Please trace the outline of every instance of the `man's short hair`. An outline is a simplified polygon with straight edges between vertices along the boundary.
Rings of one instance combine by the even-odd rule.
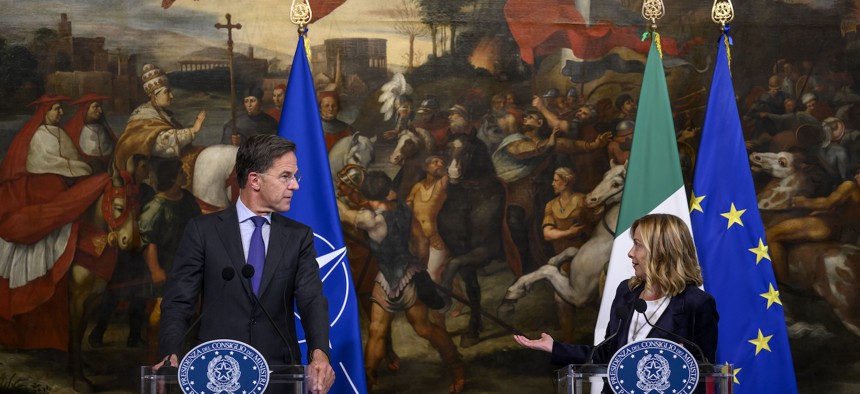
[[[340,100],[338,95],[337,92],[333,91],[322,91],[317,94],[317,101],[318,105],[320,105],[323,99],[328,97],[334,99],[338,106],[340,105]]]
[[[273,165],[274,161],[287,153],[296,151],[296,143],[276,135],[260,134],[249,137],[240,147],[237,152],[235,168],[236,168],[237,180],[240,188],[244,188],[247,182],[248,176],[251,172],[264,173]]]
[[[388,175],[381,171],[376,170],[367,172],[364,181],[361,186],[360,190],[363,196],[369,200],[374,201],[386,201],[386,198],[392,190],[392,182]]]
[[[423,168],[427,169],[426,168],[433,160],[437,159],[441,160],[444,164],[446,158],[440,155],[429,155],[431,156],[426,157],[424,161]]]
[[[618,96],[617,97],[615,101],[615,105],[616,109],[620,110],[627,101],[633,101],[633,99],[631,95],[625,93]]]
[[[182,162],[178,159],[170,159],[160,163],[156,170],[156,190],[159,192],[163,192],[169,190],[175,184],[180,172],[182,171]]]
[[[541,121],[545,123],[546,123],[546,119],[542,112],[536,108],[534,107],[527,107],[523,112],[523,118],[531,116],[535,116]]]

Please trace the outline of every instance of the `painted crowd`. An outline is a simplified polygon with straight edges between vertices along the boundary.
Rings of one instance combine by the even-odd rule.
[[[320,91],[318,102],[352,268],[361,304],[370,320],[365,359],[371,386],[382,359],[395,366],[400,362],[389,336],[393,313],[405,312],[416,333],[430,342],[461,386],[466,369],[444,321],[471,309],[468,328],[459,338],[460,349],[478,344],[484,325],[480,312],[482,292],[504,292],[503,302],[496,311],[505,319],[513,319],[517,302],[535,282],[546,279],[554,286],[562,338],[572,342],[574,310],[595,303],[612,242],[636,118],[635,91],[589,103],[574,86],[551,89],[527,98],[512,92],[467,91],[456,103],[443,103],[431,94],[417,100],[403,93],[393,98],[391,118],[373,135],[362,134],[338,118],[341,98],[337,91]],[[263,91],[256,87],[242,93],[243,112],[223,126],[222,144],[203,147],[193,144],[206,119],[206,111],[199,112],[191,127],[183,127],[168,109],[174,97],[167,75],[155,65],[145,65],[141,80],[150,99],[129,116],[126,129],[116,134],[106,122],[101,105],[108,97],[90,94],[75,99],[50,93],[33,102],[34,115],[18,132],[3,160],[4,232],[2,251],[7,258],[2,259],[15,304],[3,312],[20,322],[72,304],[68,337],[60,330],[36,337],[30,335],[24,347],[57,347],[79,355],[82,339],[97,349],[119,301],[127,301],[129,331],[126,346],[156,345],[159,297],[185,223],[196,215],[221,209],[235,201],[236,189],[231,157],[241,140],[253,134],[277,134],[285,85],[273,88],[271,109],[263,111]],[[828,289],[853,289],[860,205],[860,129],[859,96],[837,85],[844,74],[813,74],[782,60],[764,87],[740,101],[751,164],[758,182],[759,207],[763,212],[775,273],[784,289],[824,298],[849,331],[859,335],[853,299]],[[481,289],[478,271],[494,263],[503,264],[517,280],[508,289]],[[676,133],[685,170],[692,171],[699,129],[690,122]],[[849,275],[804,275],[825,258],[840,258]],[[89,295],[105,292],[88,330],[83,307]],[[65,272],[72,273],[67,301],[60,290]],[[6,336],[5,345],[18,347],[21,336]],[[83,379],[80,359],[72,362],[75,375]],[[61,210],[54,215],[30,216],[45,210]],[[74,115],[64,120],[64,111],[74,108]]]

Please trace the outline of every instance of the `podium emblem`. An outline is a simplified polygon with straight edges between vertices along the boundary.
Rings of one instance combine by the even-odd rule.
[[[269,370],[267,362],[260,352],[251,346],[242,342],[233,340],[213,340],[199,345],[189,351],[180,363],[178,370],[178,382],[184,394],[220,393],[239,394],[263,393],[268,385],[269,377]]]
[[[698,366],[691,352],[674,342],[668,340],[655,338],[627,344],[618,350],[611,359],[608,368],[608,381],[613,392],[617,394],[634,394],[662,393],[685,394],[692,393],[698,383],[699,375]]]

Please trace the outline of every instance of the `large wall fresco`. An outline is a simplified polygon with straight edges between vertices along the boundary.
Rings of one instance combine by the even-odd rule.
[[[641,0],[311,0],[315,15],[308,32],[309,52],[357,292],[365,342],[370,324],[386,327],[365,347],[375,393],[440,392],[464,375],[466,392],[554,392],[554,371],[546,355],[519,348],[510,336],[518,330],[533,338],[545,331],[564,341],[591,342],[614,223],[606,219],[619,199],[633,131],[647,49]],[[3,161],[0,260],[0,384],[25,392],[138,392],[137,368],[156,358],[157,298],[166,273],[151,265],[148,246],[177,231],[190,216],[221,209],[231,203],[232,113],[240,125],[276,124],[297,38],[287,1],[257,0],[0,1],[0,157]],[[860,387],[860,322],[857,305],[860,283],[860,98],[855,81],[860,80],[860,0],[781,0],[737,2],[732,26],[731,68],[758,197],[785,313],[800,391],[856,392]],[[689,191],[720,30],[712,21],[709,1],[666,2],[665,17],[657,22],[679,149]],[[390,178],[397,203],[415,219],[394,236],[408,239],[412,257],[428,270],[421,283],[449,288],[454,297],[439,309],[371,321],[372,288],[379,269],[359,212],[372,210],[363,179]],[[45,122],[33,116],[53,116],[66,135],[87,170],[47,178],[27,169],[23,160],[43,147],[15,142]],[[158,141],[130,141],[122,135],[137,126],[156,84],[168,83],[174,96],[153,106],[170,110],[184,158],[196,158],[197,163],[163,159]],[[24,254],[47,264],[22,280],[9,271]],[[61,112],[35,113],[45,102],[28,105],[49,93],[66,96]],[[231,104],[227,16],[233,45],[235,100]],[[538,271],[548,279],[524,285],[517,278]],[[457,207],[457,220],[439,210],[443,204]],[[55,219],[49,231],[38,231],[48,214]],[[93,110],[93,102],[102,109],[89,120],[82,111]],[[173,212],[158,223],[152,212]],[[162,239],[159,247],[170,251],[170,239]],[[92,139],[95,128],[108,139]]]

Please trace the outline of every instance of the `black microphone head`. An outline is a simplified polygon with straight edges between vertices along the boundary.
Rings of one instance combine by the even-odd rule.
[[[647,311],[647,306],[646,302],[642,299],[637,299],[634,303],[634,308],[637,312],[641,313],[645,313],[646,309]]]
[[[616,319],[621,320],[623,320],[627,315],[629,311],[628,307],[622,306],[621,306],[616,309],[615,314]]]
[[[232,267],[225,267],[222,271],[222,279],[226,281],[231,281],[235,276],[235,269]]]
[[[173,376],[177,374],[178,372],[178,368],[174,366],[170,365],[162,365],[156,372],[157,377],[158,376]]]
[[[249,264],[247,264],[242,267],[242,273],[243,277],[249,279],[254,276],[255,272],[255,271],[254,267]]]

